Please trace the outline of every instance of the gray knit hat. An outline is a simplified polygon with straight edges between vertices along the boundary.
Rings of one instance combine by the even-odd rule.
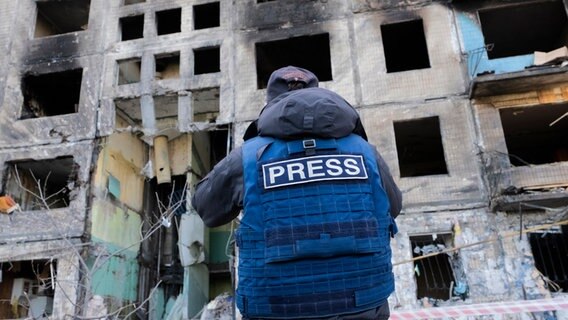
[[[318,87],[319,82],[315,74],[308,70],[293,66],[288,66],[275,70],[270,77],[267,86],[267,97],[266,102],[269,102],[281,94],[289,91],[289,83],[294,82],[304,82],[304,88]]]

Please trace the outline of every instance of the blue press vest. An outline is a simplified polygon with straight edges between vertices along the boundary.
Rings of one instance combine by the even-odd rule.
[[[396,225],[390,215],[388,198],[382,186],[373,147],[356,134],[338,139],[315,139],[287,141],[266,137],[257,137],[247,141],[243,146],[244,186],[244,214],[236,234],[239,250],[237,306],[246,318],[263,318],[300,319],[361,312],[382,305],[394,289],[391,259],[390,236],[396,233]]]

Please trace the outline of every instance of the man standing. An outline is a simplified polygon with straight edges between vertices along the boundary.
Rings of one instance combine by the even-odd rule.
[[[274,72],[268,88],[269,99],[248,139],[241,148],[235,149],[212,170],[196,187],[192,204],[207,226],[213,227],[227,223],[238,216],[240,209],[244,210],[236,236],[239,253],[238,269],[237,306],[246,319],[389,319],[387,297],[395,290],[391,261],[390,239],[396,232],[395,218],[401,210],[401,195],[392,178],[385,163],[374,147],[367,142],[357,111],[337,94],[325,89],[317,88],[317,78],[309,71],[292,66]],[[287,85],[277,90],[271,89],[283,80]]]

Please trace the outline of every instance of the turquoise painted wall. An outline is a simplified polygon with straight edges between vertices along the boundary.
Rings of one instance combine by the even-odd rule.
[[[103,242],[98,239],[93,239],[93,242],[100,243],[108,252],[113,253],[118,252],[118,254],[107,257],[89,257],[87,264],[90,270],[92,294],[115,298],[130,301],[136,301],[137,297],[139,265],[136,258],[137,254],[130,251],[121,251],[122,248]]]
[[[494,59],[489,59],[486,51],[482,49],[485,45],[482,31],[476,17],[468,13],[458,12],[457,14],[458,26],[461,34],[463,49],[467,55],[468,67],[468,72],[471,78],[475,77],[477,74],[489,71],[493,71],[498,74],[520,71],[524,70],[527,66],[533,65],[534,55],[532,54]]]
[[[227,250],[227,243],[229,240],[231,233],[230,231],[221,230],[217,229],[211,229],[209,235],[210,238],[209,243],[209,251],[208,262],[213,263],[223,263],[228,261],[229,259],[226,252]]]
[[[133,301],[137,299],[138,278],[139,268],[137,258],[140,246],[141,238],[140,230],[142,221],[139,214],[129,209],[123,209],[105,201],[95,200],[92,209],[92,220],[91,238],[93,243],[100,245],[100,250],[94,251],[102,254],[98,257],[92,256],[87,260],[91,273],[91,287],[94,294],[113,297],[124,300]]]

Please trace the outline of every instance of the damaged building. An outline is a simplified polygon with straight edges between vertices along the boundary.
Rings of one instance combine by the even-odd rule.
[[[232,149],[242,144],[243,132],[264,106],[268,76],[281,66],[296,65],[313,71],[320,80],[320,86],[337,92],[358,109],[370,140],[384,157],[404,197],[403,212],[397,219],[399,230],[392,243],[396,290],[390,298],[391,313],[502,302],[517,304],[527,300],[554,300],[568,297],[568,2],[564,0],[388,0],[236,0],[0,0],[0,133],[0,196],[9,196],[17,205],[0,214],[0,318],[103,319],[193,319],[214,298],[233,289],[233,224],[207,229],[188,203],[194,186]],[[559,307],[535,313],[489,311],[471,315],[491,319],[568,319],[568,312]]]

